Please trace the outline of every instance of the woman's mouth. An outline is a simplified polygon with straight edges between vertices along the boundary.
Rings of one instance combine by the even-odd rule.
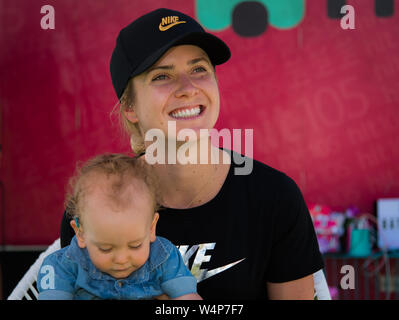
[[[195,118],[201,115],[205,109],[206,108],[202,105],[197,105],[193,106],[189,106],[178,108],[169,113],[169,117],[170,116],[175,119],[182,119],[186,120]]]

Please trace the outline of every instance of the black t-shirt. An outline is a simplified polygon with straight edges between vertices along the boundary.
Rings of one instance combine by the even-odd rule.
[[[160,216],[157,226],[157,234],[168,239],[178,247],[187,265],[198,281],[198,293],[205,299],[267,299],[267,289],[266,282],[284,282],[299,279],[320,270],[324,266],[311,218],[301,192],[293,180],[283,173],[264,164],[254,160],[251,175],[234,175],[234,168],[238,167],[233,161],[226,179],[219,193],[210,201],[198,207],[187,209],[176,209],[166,208],[159,211]],[[68,245],[74,234],[64,214],[61,230],[61,246]]]

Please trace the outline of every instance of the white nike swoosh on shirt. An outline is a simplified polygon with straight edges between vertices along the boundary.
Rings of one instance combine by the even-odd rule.
[[[246,259],[246,257],[235,262],[228,264],[224,266],[220,267],[210,270],[204,270],[203,275],[202,273],[201,279],[197,279],[198,281],[199,282],[209,278],[224,271],[225,271],[230,268]]]

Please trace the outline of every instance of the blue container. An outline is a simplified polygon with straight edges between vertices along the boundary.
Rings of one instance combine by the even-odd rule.
[[[353,229],[351,233],[351,237],[349,254],[352,256],[362,257],[365,256],[369,256],[371,253],[370,232],[368,229]]]

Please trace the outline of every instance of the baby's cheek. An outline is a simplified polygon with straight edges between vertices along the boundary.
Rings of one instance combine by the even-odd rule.
[[[145,264],[149,257],[149,253],[150,253],[149,247],[147,248],[145,248],[139,252],[137,252],[137,254],[135,258],[135,263],[137,266],[141,266]]]
[[[95,254],[91,254],[90,257],[91,260],[95,267],[96,266],[100,271],[104,271],[108,269],[110,265],[111,258],[106,257],[103,255]]]

